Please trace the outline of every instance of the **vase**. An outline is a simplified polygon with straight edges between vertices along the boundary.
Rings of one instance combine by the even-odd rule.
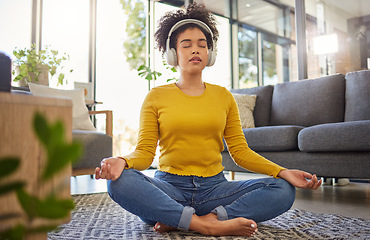
[[[24,77],[23,79],[19,81],[19,87],[28,87],[28,82],[37,83],[35,84],[37,84],[49,86],[49,69],[47,65],[37,65],[36,68],[38,72],[39,70],[38,81],[35,80],[35,73],[31,72],[29,74],[30,78],[29,81],[27,81]],[[16,71],[18,72],[19,75],[19,67],[16,67]]]

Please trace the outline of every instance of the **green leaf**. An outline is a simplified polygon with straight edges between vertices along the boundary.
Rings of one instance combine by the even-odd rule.
[[[0,195],[3,195],[12,191],[15,191],[22,188],[23,186],[24,188],[25,183],[21,181],[16,181],[14,182],[9,183],[1,185],[0,186]]]
[[[65,144],[57,146],[56,148],[48,152],[48,160],[42,175],[42,179],[46,180],[47,179],[51,177],[56,173],[63,169],[68,163],[72,162],[72,163],[79,159],[82,153],[82,146],[80,143],[76,142],[72,142],[71,144]]]
[[[50,69],[50,72],[51,76],[54,76],[56,72],[57,68],[56,66],[52,66]]]
[[[81,156],[82,152],[82,146],[79,142],[66,143],[64,127],[62,122],[58,121],[53,124],[49,125],[44,117],[40,113],[36,113],[34,119],[34,129],[37,135],[44,146],[47,153],[47,161],[42,175],[42,179],[45,180],[51,177],[56,173],[62,170],[68,163],[76,161]]]
[[[177,79],[175,78],[170,78],[172,79],[167,79],[167,82],[173,81],[177,81]]]
[[[151,77],[153,76],[148,74],[145,78],[145,79],[150,81],[150,80],[154,79]]]
[[[46,121],[45,117],[38,112],[37,112],[34,117],[34,119],[33,123],[36,134],[43,145],[45,146],[49,143],[51,136],[50,137],[50,132],[47,121]]]
[[[20,165],[20,161],[19,158],[11,157],[8,157],[0,159],[0,178],[7,176],[14,172],[19,166]]]
[[[15,77],[13,81],[15,81],[16,82],[21,80],[22,78],[22,76],[21,75],[17,75],[19,76]]]
[[[62,73],[61,73],[58,78],[58,84],[63,84],[63,82],[65,75]]]
[[[37,198],[28,194],[24,189],[20,189],[16,191],[18,200],[22,207],[24,211],[25,211],[29,218],[34,218],[36,215],[37,211],[37,207],[38,203],[40,200]]]
[[[146,69],[147,71],[147,67],[144,65],[140,65],[138,69],[136,70],[139,71]]]
[[[74,207],[73,201],[69,199],[58,199],[53,196],[48,196],[45,200],[41,200],[38,198],[29,194],[22,189],[17,191],[17,196],[20,203],[22,207],[26,213],[29,217],[29,218],[33,218],[38,217],[50,219],[57,219],[66,217],[69,213]]]

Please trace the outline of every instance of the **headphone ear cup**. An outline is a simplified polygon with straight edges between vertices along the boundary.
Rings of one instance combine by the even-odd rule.
[[[214,51],[210,50],[209,49],[208,56],[207,66],[211,66],[214,65],[214,64],[216,60],[216,53]]]
[[[168,64],[173,66],[177,66],[178,65],[177,61],[177,57],[176,50],[174,48],[170,48],[172,49],[169,49],[169,51],[167,51],[166,55],[166,59]]]

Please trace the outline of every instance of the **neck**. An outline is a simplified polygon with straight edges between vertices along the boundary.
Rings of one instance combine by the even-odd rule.
[[[195,88],[204,87],[204,84],[202,80],[202,72],[196,73],[181,72],[179,80],[177,83],[177,85],[185,88]]]

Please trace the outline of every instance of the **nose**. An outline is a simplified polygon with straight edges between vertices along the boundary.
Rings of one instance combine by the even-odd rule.
[[[194,44],[191,49],[193,55],[194,54],[199,54],[200,53],[199,48],[199,46],[195,45],[197,44]]]

